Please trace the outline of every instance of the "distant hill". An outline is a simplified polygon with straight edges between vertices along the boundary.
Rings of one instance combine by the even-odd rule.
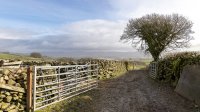
[[[41,61],[45,61],[49,60],[47,61],[52,60],[54,59],[45,56],[41,58],[34,58],[27,55],[21,54],[8,53],[2,52],[4,53],[0,53],[0,61],[1,59],[5,60],[9,60],[7,59],[11,60],[9,59],[14,60],[25,60],[23,61],[28,60],[35,60]]]

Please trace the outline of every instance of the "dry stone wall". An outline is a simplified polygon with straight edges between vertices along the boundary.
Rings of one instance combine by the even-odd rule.
[[[25,112],[26,108],[26,103],[27,77],[27,67],[21,67],[16,69],[12,68],[1,68],[0,71],[0,112]],[[53,66],[58,65],[67,65],[86,64],[98,64],[99,66],[99,79],[108,79],[114,77],[115,77],[120,74],[125,73],[126,71],[134,69],[134,65],[133,62],[125,61],[108,60],[98,59],[79,59],[81,60],[71,61],[54,61],[50,62],[34,61],[25,61],[24,60],[23,65],[35,66],[34,65],[49,65]]]
[[[133,70],[134,68],[133,62],[123,61],[106,60],[94,60],[94,63],[97,63],[99,66],[99,79],[107,79],[112,78],[124,73],[129,70]]]
[[[26,85],[27,73],[26,68],[23,68],[13,69],[4,68],[0,70],[0,105],[0,112],[12,112],[25,111],[26,103],[26,98],[25,89],[27,88]]]
[[[85,59],[73,60],[69,60],[71,61],[67,60],[58,61],[46,62],[42,62],[30,61],[24,62],[24,65],[50,65],[54,66],[59,65],[74,65],[81,64],[79,65],[88,64],[98,64],[99,68],[99,79],[108,79],[114,77],[123,73],[124,73],[129,70],[133,70],[134,68],[134,62],[130,61],[120,60],[113,60],[97,59],[87,59],[83,58]]]

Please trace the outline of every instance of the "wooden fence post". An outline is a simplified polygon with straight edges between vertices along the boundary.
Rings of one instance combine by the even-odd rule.
[[[27,109],[26,107],[27,111],[28,112],[32,112],[33,108],[32,103],[32,75],[30,67],[30,65],[27,69],[27,98],[26,96],[27,100]]]

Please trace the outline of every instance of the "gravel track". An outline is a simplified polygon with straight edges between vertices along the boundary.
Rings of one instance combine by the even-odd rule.
[[[191,102],[180,96],[176,93],[174,91],[168,84],[162,84],[157,82],[150,78],[145,74],[147,74],[145,70],[134,70],[136,71],[131,71],[122,76],[117,78],[99,82],[99,87],[95,90],[91,91],[94,93],[91,96],[93,100],[90,106],[90,108],[91,108],[97,112],[196,112],[194,107],[194,103]]]

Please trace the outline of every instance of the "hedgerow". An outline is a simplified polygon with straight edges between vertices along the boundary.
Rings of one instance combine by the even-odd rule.
[[[182,53],[177,53],[168,55],[166,56],[162,59],[158,61],[158,66],[157,79],[164,82],[169,82],[173,85],[171,86],[176,86],[176,84],[177,84],[180,77],[180,75],[184,67],[187,65],[200,64],[200,53],[198,52],[180,52]]]

